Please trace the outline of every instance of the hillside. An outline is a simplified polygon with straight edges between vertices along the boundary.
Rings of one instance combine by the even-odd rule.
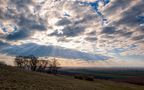
[[[123,83],[118,83],[110,81],[103,80],[87,81],[81,80],[77,80],[70,76],[54,75],[47,74],[43,73],[33,72],[21,70],[14,67],[7,66],[3,65],[0,65],[0,90],[144,90],[144,86],[140,86],[131,84]]]

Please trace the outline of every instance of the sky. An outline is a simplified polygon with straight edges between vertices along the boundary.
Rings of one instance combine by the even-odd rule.
[[[88,67],[144,67],[144,0],[0,0],[0,60],[8,64],[12,65],[15,56],[20,55],[26,56],[29,55],[34,55],[43,58],[51,58],[55,57],[60,61],[62,66]]]

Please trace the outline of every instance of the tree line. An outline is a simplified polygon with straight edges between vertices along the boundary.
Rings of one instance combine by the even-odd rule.
[[[60,64],[57,59],[53,58],[54,59],[47,60],[39,59],[39,58],[32,55],[28,56],[16,56],[15,59],[15,63],[17,67],[28,70],[42,72],[46,72],[50,73],[57,74],[59,67],[60,69]]]

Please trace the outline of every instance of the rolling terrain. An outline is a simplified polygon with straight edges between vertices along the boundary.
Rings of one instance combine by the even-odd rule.
[[[134,84],[140,85],[144,86],[144,68],[68,68],[61,70],[62,73],[70,75],[77,75],[75,74],[82,76],[86,75],[87,76],[92,76],[96,79],[111,80],[111,81],[124,82]]]
[[[44,73],[34,72],[23,70],[13,67],[0,64],[0,90],[144,90],[144,86],[141,86],[132,84],[116,82],[104,80],[96,79],[93,81],[78,80],[73,78],[72,76],[60,75],[56,75],[48,74]]]

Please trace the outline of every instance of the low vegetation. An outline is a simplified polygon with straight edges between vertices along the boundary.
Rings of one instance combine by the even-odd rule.
[[[55,59],[55,58],[50,60],[46,60],[38,59],[39,58],[32,55],[28,56],[16,56],[15,61],[15,65],[19,68],[27,70],[36,71],[41,72],[45,72],[50,73],[57,74],[58,70],[60,67],[59,68],[60,65],[57,59]]]
[[[144,90],[144,86],[134,85],[133,84],[121,83],[110,81],[103,80],[99,80],[95,79],[95,80],[91,82],[91,81],[75,79],[71,76],[59,75],[55,75],[44,73],[43,73],[21,69],[14,67],[8,66],[1,64],[0,65],[0,90]]]
[[[73,77],[76,79],[89,81],[94,81],[94,77],[93,76],[83,75],[77,75]]]
[[[65,73],[67,75],[75,75],[75,76],[76,79],[80,79],[85,80],[82,78],[87,77],[91,77],[95,79],[108,80],[114,81],[117,82],[122,82],[134,84],[144,86],[144,68],[92,68],[82,69],[79,68],[75,69],[68,69],[62,70],[62,73]]]

